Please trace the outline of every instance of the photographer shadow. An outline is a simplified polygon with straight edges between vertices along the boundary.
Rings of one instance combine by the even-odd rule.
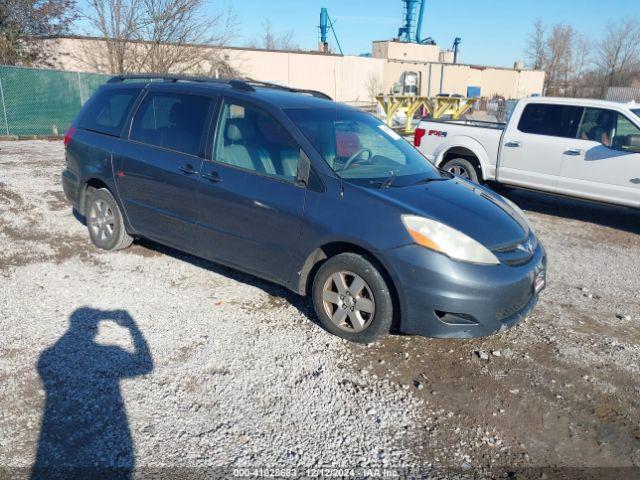
[[[88,308],[81,308],[73,312],[69,319],[69,329],[55,344],[43,351],[36,366],[46,393],[46,400],[40,433],[37,455],[31,474],[32,479],[70,478],[127,479],[132,478],[135,462],[135,452],[124,403],[120,389],[120,380],[146,374],[153,370],[153,361],[146,341],[131,316],[125,310],[105,311]],[[127,329],[133,341],[133,353],[119,346],[98,344],[95,340],[101,321],[111,321]]]

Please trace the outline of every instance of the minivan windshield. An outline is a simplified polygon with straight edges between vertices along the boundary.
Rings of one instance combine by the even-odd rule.
[[[344,180],[366,186],[383,187],[398,187],[436,180],[449,179],[449,175],[442,173],[437,169],[411,145],[393,130],[373,116],[361,111],[340,108],[285,109],[287,114],[334,171]]]
[[[640,109],[631,109],[631,110],[636,116],[640,117]]]

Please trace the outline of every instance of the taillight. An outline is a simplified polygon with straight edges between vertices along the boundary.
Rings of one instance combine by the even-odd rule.
[[[421,141],[425,134],[426,134],[426,130],[421,128],[417,128],[414,132],[414,146],[418,147],[421,145]]]
[[[66,148],[67,146],[73,137],[73,136],[75,132],[75,128],[71,127],[70,127],[64,137],[63,143]]]

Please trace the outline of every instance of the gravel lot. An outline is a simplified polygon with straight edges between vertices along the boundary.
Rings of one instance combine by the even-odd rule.
[[[549,286],[530,319],[499,336],[463,342],[391,335],[371,346],[351,345],[325,333],[316,325],[310,302],[274,285],[146,241],[122,252],[106,253],[92,248],[85,228],[65,202],[58,177],[64,162],[61,142],[0,142],[0,348],[0,463],[5,475],[28,476],[30,466],[93,464],[137,469],[168,467],[298,467],[364,467],[418,466],[448,475],[456,471],[469,473],[500,467],[509,470],[536,467],[640,467],[640,213],[519,191],[508,196],[527,211],[549,255]]]

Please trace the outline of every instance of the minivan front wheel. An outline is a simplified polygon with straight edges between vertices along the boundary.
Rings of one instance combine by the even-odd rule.
[[[369,343],[389,332],[393,318],[393,308],[391,294],[384,278],[376,266],[364,256],[353,253],[343,253],[330,258],[320,267],[314,279],[312,292],[315,311],[323,327],[330,332],[338,336],[357,343]]]
[[[120,210],[117,203],[108,189],[98,189],[91,192],[87,203],[86,214],[86,223],[92,243],[98,248],[106,250],[119,250],[129,247],[134,239],[126,232]]]

